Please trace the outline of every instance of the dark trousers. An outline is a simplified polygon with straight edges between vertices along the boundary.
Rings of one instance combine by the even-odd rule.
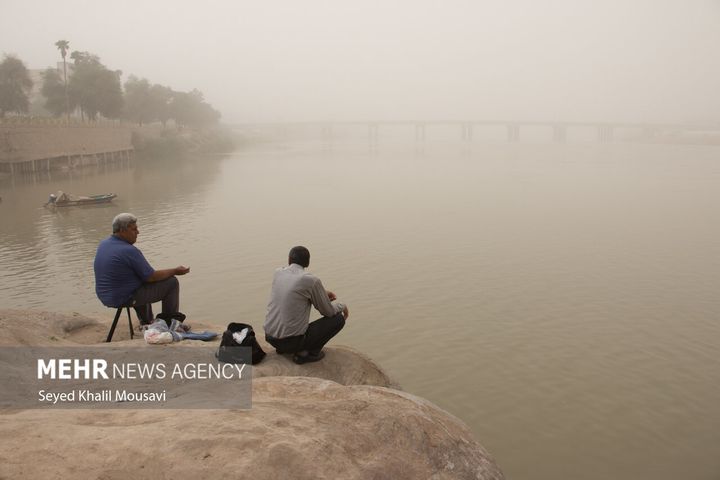
[[[179,281],[174,276],[161,281],[148,283],[143,284],[133,295],[133,304],[139,318],[141,324],[148,324],[153,322],[154,318],[151,304],[155,302],[162,301],[162,313],[175,313],[179,311]]]
[[[325,344],[339,332],[345,326],[345,319],[343,313],[339,313],[332,317],[322,317],[314,321],[309,323],[308,328],[305,335],[296,336],[279,339],[272,337],[266,335],[266,339],[276,350],[278,354],[291,353],[295,353],[306,350],[313,355],[318,354]]]

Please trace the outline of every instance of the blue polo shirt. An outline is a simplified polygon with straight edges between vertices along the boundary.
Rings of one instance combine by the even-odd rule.
[[[139,249],[122,239],[115,236],[111,236],[99,243],[94,262],[94,266],[96,289],[96,294],[103,304],[107,306],[119,306],[130,303],[134,292],[153,274],[154,270],[147,261]]]

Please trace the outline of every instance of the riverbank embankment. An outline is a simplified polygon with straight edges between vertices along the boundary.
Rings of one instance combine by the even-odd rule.
[[[0,173],[10,174],[81,168],[119,162],[129,162],[137,155],[143,157],[178,155],[186,153],[214,153],[231,151],[234,145],[231,136],[221,129],[183,129],[158,125],[137,126],[113,122],[87,122],[55,120],[29,120],[20,122],[0,122]]]
[[[28,123],[24,124],[12,124],[2,123],[0,127],[0,171],[11,174],[44,171],[62,168],[75,168],[105,163],[130,160],[134,153],[131,128],[101,124],[66,124],[48,125]]]

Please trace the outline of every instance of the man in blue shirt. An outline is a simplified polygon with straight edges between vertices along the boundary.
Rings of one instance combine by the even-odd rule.
[[[179,283],[176,276],[188,274],[190,268],[183,266],[161,270],[154,270],[147,261],[140,250],[134,246],[138,236],[137,217],[129,213],[121,213],[114,218],[112,224],[113,234],[99,244],[94,262],[96,286],[96,294],[103,304],[109,307],[129,305],[134,307],[142,324],[148,324],[153,322],[152,303],[162,301],[162,313],[175,313],[179,311]]]

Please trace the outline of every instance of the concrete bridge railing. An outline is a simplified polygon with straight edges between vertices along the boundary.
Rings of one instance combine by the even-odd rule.
[[[513,143],[521,141],[522,137],[521,132],[529,127],[540,127],[547,128],[550,137],[554,142],[563,143],[567,141],[569,131],[587,130],[594,131],[597,141],[601,143],[609,143],[615,141],[620,131],[633,132],[635,138],[650,139],[675,137],[700,132],[707,135],[717,136],[720,143],[720,124],[662,124],[615,122],[564,122],[542,121],[488,121],[484,120],[466,121],[456,120],[439,121],[356,121],[334,122],[296,122],[253,124],[249,123],[234,125],[236,129],[248,131],[276,133],[280,131],[280,137],[292,131],[317,131],[326,139],[332,137],[334,128],[364,128],[371,143],[377,142],[381,134],[381,130],[386,127],[406,127],[414,129],[415,141],[422,142],[429,138],[429,132],[434,127],[457,127],[461,141],[471,141],[480,129],[491,127],[500,127],[505,129],[507,141]]]

